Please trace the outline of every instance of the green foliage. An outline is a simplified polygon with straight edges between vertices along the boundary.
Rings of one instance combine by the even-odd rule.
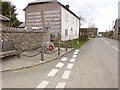
[[[68,44],[68,48],[79,48],[90,39],[86,38],[83,38],[85,39],[81,39],[79,43],[79,39],[70,40],[67,42]],[[66,42],[65,41],[61,41],[60,44],[61,47],[65,48],[66,47]],[[58,41],[54,41],[53,43],[55,44],[53,45],[57,47],[58,45]]]
[[[12,2],[1,2],[0,0],[0,14],[1,14],[9,18],[10,20],[10,26],[13,27],[17,27],[21,24],[20,23],[16,16],[17,16],[16,10],[16,6],[12,4],[10,3]]]

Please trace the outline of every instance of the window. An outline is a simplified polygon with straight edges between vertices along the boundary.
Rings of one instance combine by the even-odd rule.
[[[68,31],[69,30],[65,29],[65,35],[68,35]]]
[[[65,17],[65,21],[68,21],[68,14],[66,12]]]

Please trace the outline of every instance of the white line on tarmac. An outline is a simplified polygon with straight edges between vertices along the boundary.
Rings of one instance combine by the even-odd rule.
[[[54,77],[58,71],[58,69],[52,69],[47,76],[49,76]]]
[[[73,55],[73,58],[76,58],[77,56],[78,55]]]
[[[107,42],[105,43],[109,44],[111,43]]]
[[[112,46],[114,49],[120,52],[120,50],[114,46]]]
[[[60,60],[63,61],[65,61],[63,62],[67,61],[68,58],[64,57]]]
[[[73,68],[73,64],[71,63],[69,63],[67,67],[68,69],[72,69]]]
[[[73,58],[69,61],[71,62],[75,62],[75,59]]]
[[[43,81],[35,88],[46,88],[46,86],[50,83],[47,81]]]
[[[79,52],[79,50],[76,50],[76,52]]]
[[[55,66],[60,68],[64,66],[64,63],[60,62]]]
[[[74,52],[74,54],[78,54],[78,52]]]
[[[63,79],[68,79],[69,77],[70,71],[65,71],[62,76]]]
[[[65,82],[58,82],[57,86],[55,87],[58,88],[64,88],[66,84]]]
[[[105,41],[105,43],[110,44],[109,42]]]

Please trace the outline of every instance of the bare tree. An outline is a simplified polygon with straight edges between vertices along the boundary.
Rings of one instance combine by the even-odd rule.
[[[79,42],[80,42],[81,30],[80,32],[81,25],[85,23],[86,22],[84,17],[82,16],[80,16],[79,25]]]

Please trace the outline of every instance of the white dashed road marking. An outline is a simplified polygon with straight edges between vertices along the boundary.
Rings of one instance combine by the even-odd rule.
[[[48,75],[46,76],[49,76],[54,77],[58,71],[58,69],[52,69]]]
[[[75,59],[73,58],[69,61],[71,62],[75,62]]]
[[[64,66],[64,63],[60,62],[55,66],[60,68]]]
[[[105,43],[109,44],[111,43],[107,42]]]
[[[50,82],[44,80],[35,88],[46,88],[49,83]],[[64,64],[63,62],[68,61],[66,60],[69,58],[63,57],[61,60],[62,62],[58,62],[56,66],[56,67],[61,68],[65,65]],[[48,74],[47,76],[53,77],[57,74],[58,70],[59,69],[52,69]],[[63,79],[68,79],[71,72],[69,71],[64,71],[63,75],[62,76]],[[65,82],[58,82],[58,85],[57,83],[56,88],[64,88],[66,84]],[[69,61],[71,62],[75,62],[75,58],[76,58],[79,51],[80,50],[76,50],[73,55],[73,58]],[[73,63],[69,63],[67,66],[67,69],[72,69],[73,67]]]
[[[76,50],[76,52],[79,52],[79,50]]]
[[[111,44],[109,42],[105,41],[107,44]]]
[[[65,82],[58,82],[57,86],[55,87],[58,88],[64,88],[66,84]]]
[[[67,68],[70,69],[72,69],[73,65],[71,62],[70,64],[68,64]]]
[[[63,62],[67,61],[68,58],[64,57],[60,60],[63,61],[65,61]]]
[[[78,54],[78,52],[74,52],[74,54]]]
[[[120,50],[114,46],[111,47],[113,48],[119,52],[120,52]],[[104,40],[105,43],[110,44],[109,42],[105,41]]]
[[[115,50],[120,51],[119,49],[114,46],[112,46]]]
[[[62,76],[62,78],[67,79],[69,78],[70,71],[65,71]]]
[[[73,58],[76,58],[77,56],[78,55],[73,55]]]
[[[46,86],[50,83],[47,81],[43,81],[35,88],[46,88]]]

